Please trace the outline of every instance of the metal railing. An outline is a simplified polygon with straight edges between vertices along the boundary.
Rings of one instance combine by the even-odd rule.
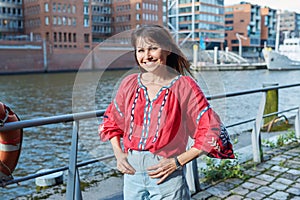
[[[73,122],[73,128],[71,144],[71,148],[68,166],[58,168],[47,171],[18,178],[4,182],[0,182],[0,186],[4,186],[25,181],[46,175],[62,171],[68,170],[67,189],[67,194],[66,198],[69,200],[78,199],[82,199],[82,196],[80,188],[80,179],[78,169],[80,167],[113,158],[113,154],[107,156],[78,163],[77,162],[78,134],[79,125],[81,120],[104,116],[104,110],[99,110],[97,111],[86,112],[49,117],[6,123],[4,126],[0,127],[0,132],[33,127],[60,123]],[[295,127],[296,138],[300,143],[300,105],[292,108],[274,113],[263,115],[265,102],[266,102],[266,93],[271,90],[275,90],[295,87],[299,87],[300,83],[287,85],[268,87],[257,89],[209,96],[207,98],[208,100],[212,100],[258,93],[263,93],[260,103],[256,118],[246,120],[226,126],[228,128],[251,122],[254,122],[254,126],[252,132],[252,136],[253,158],[254,162],[261,162],[263,153],[261,147],[260,138],[260,134],[263,118],[266,117],[282,113],[296,110]],[[199,179],[195,178],[193,183],[189,183],[194,185],[196,191],[199,191]],[[197,165],[193,163],[194,172],[197,173]],[[198,177],[196,173],[195,177]]]

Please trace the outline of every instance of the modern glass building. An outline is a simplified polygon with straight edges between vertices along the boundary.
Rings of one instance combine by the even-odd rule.
[[[22,0],[1,0],[0,3],[0,38],[3,39],[22,39],[20,35],[20,33],[22,34],[24,30],[24,25],[23,10],[22,6],[23,6]],[[14,38],[17,37],[13,35],[19,35],[18,38]]]
[[[224,0],[170,0],[168,3],[168,25],[171,31],[174,32],[177,41],[181,46],[185,43],[203,43],[199,46],[205,47],[207,49],[213,49],[216,45],[219,49],[223,49],[224,45],[225,29],[224,21]]]

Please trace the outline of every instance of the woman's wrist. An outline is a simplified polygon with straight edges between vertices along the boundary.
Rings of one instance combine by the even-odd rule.
[[[179,161],[177,157],[174,157],[176,166],[176,169],[178,169],[182,168],[182,165]]]

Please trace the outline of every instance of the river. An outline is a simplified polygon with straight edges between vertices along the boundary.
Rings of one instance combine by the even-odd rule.
[[[127,74],[135,70],[125,71],[120,71],[68,73],[55,73],[0,76],[0,85],[1,97],[0,101],[5,103],[11,107],[19,116],[23,120],[32,119],[76,112],[91,111],[97,109],[105,109],[110,101],[112,95],[115,91],[115,85]],[[72,128],[72,123],[57,124],[24,129],[24,135],[22,147],[22,151],[14,176],[19,177],[34,173],[42,169],[54,168],[68,165],[68,161]],[[252,89],[261,88],[264,83],[277,83],[281,85],[300,83],[300,71],[279,71],[257,70],[246,70],[244,71],[211,71],[195,72],[194,75],[206,95],[223,94],[227,92],[234,92]],[[244,96],[227,98],[219,100],[212,100],[211,105],[220,115],[226,125],[255,117],[260,102],[261,94],[244,95]],[[109,143],[103,143],[99,141],[97,131],[99,120],[98,118],[82,121],[80,125],[79,144],[79,161],[85,160],[102,156],[112,153]],[[6,199],[12,199],[18,196],[23,196],[31,193],[36,190],[34,180],[20,183],[20,186],[16,185],[11,185],[6,188],[0,188],[0,195]],[[299,87],[280,90],[279,95],[279,109],[285,109],[299,105],[300,99]],[[80,176],[83,181],[85,177],[102,172],[106,165],[113,165],[115,161],[109,161],[104,165],[102,163],[95,165],[91,168],[85,170]],[[230,129],[229,132],[234,133],[251,128],[253,124],[248,124]]]

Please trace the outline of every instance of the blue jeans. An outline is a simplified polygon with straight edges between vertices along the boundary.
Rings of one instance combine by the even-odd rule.
[[[135,168],[136,172],[134,175],[124,174],[124,200],[190,200],[190,194],[189,189],[187,183],[185,179],[185,175],[184,170],[177,170],[170,175],[168,177],[164,182],[158,185],[157,184],[158,179],[153,179],[148,176],[147,171],[147,167],[157,164],[162,157],[153,154],[147,151],[134,151],[130,150],[128,154],[128,162]]]

